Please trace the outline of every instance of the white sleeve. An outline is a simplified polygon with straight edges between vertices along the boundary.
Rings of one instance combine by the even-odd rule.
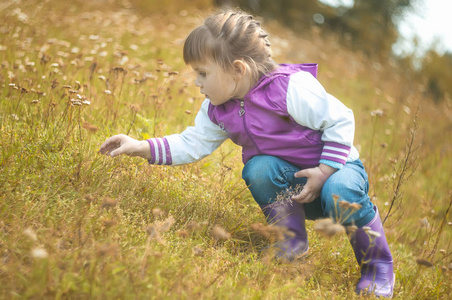
[[[289,82],[286,101],[288,112],[296,122],[302,125],[315,130],[319,130],[323,132],[321,139],[325,144],[324,151],[322,154],[322,159],[331,160],[344,163],[347,159],[353,146],[355,128],[355,124],[353,112],[337,99],[331,95],[327,93],[323,87],[316,78],[307,72],[299,72],[292,75]]]
[[[148,140],[151,146],[151,153],[152,159],[148,161],[152,164],[178,165],[191,163],[200,160],[210,154],[216,149],[228,138],[227,133],[223,131],[215,124],[211,121],[208,115],[209,100],[205,99],[200,109],[195,118],[195,126],[191,126],[185,129],[182,133],[170,135],[163,138],[155,138]]]

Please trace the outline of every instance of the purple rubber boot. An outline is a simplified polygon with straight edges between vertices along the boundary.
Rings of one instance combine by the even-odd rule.
[[[395,275],[393,272],[393,261],[391,253],[389,249],[377,207],[373,206],[376,213],[375,217],[365,226],[356,230],[350,240],[358,263],[361,267],[361,278],[357,285],[356,290],[356,294],[374,294],[377,296],[392,298],[395,279]]]
[[[305,226],[305,213],[303,204],[293,201],[293,203],[282,204],[277,202],[267,205],[261,207],[269,225],[273,225],[289,229],[289,233],[284,233],[284,239],[277,242],[270,246],[276,250],[275,256],[289,261],[292,261],[307,254],[309,248],[307,234]]]

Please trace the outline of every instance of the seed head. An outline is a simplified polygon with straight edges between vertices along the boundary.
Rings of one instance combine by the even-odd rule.
[[[196,246],[192,248],[193,254],[196,256],[202,256],[204,252],[204,251],[201,247],[197,246]]]
[[[141,79],[136,78],[135,77],[132,81],[133,84],[140,84],[148,80],[147,79],[146,77],[145,77]]]
[[[104,208],[110,208],[115,207],[118,203],[118,201],[108,197],[106,197],[102,199],[102,204],[100,205]]]
[[[117,224],[118,223],[114,220],[112,220],[106,219],[108,220],[103,220],[103,225],[107,228],[113,227],[113,226]]]
[[[155,208],[152,211],[152,215],[153,213],[154,217],[159,218],[163,216],[164,214],[164,212],[159,208]]]
[[[32,249],[31,253],[32,257],[39,259],[43,259],[48,257],[48,253],[45,248],[40,247],[36,247]]]
[[[347,225],[346,230],[349,235],[353,235],[356,231],[358,228],[357,226],[353,225],[349,226],[348,227]]]
[[[431,262],[427,260],[421,258],[417,258],[419,259],[416,259],[416,263],[423,266],[427,267],[431,267],[435,265]]]
[[[29,227],[30,228],[25,229],[23,233],[27,236],[34,241],[37,241],[37,237],[36,233],[33,229]]]
[[[89,131],[95,133],[93,132],[97,132],[99,128],[96,126],[88,122],[84,122],[82,125],[83,128]]]
[[[362,205],[361,205],[357,203],[352,203],[351,205],[351,209],[355,211],[359,210],[360,208],[361,210]]]
[[[267,226],[266,226],[261,223],[256,223],[251,225],[251,228],[256,232],[267,238],[271,237],[270,236],[269,230],[267,228]]]
[[[177,233],[180,237],[185,238],[189,237],[189,232],[186,230],[184,229],[180,229],[182,230],[178,230]]]
[[[54,89],[59,85],[59,83],[57,79],[54,79],[53,81],[52,79],[51,88]]]
[[[273,239],[276,241],[281,241],[286,239],[289,238],[295,237],[295,233],[289,230],[287,227],[283,226],[273,225],[269,225],[268,227],[270,234],[271,239]]]
[[[378,232],[373,230],[366,230],[366,233],[370,236],[368,237],[375,238],[381,237],[381,233]]]
[[[45,94],[45,93],[39,90],[33,89],[35,88],[31,88],[30,91],[31,92],[35,93],[40,96]]]
[[[191,230],[192,231],[196,230],[200,228],[200,224],[195,221],[192,221],[188,222],[186,226],[187,230]]]
[[[333,220],[328,218],[329,219],[324,219],[317,221],[314,225],[314,230],[323,234],[328,237],[331,237],[339,233],[344,232],[344,227],[341,225],[333,222]]]
[[[162,252],[158,251],[155,251],[151,253],[152,256],[157,258],[161,258],[162,256]]]
[[[169,230],[171,226],[175,223],[175,220],[173,216],[169,216],[168,218],[161,223],[159,230],[161,232],[165,232]]]
[[[272,241],[280,241],[295,236],[295,234],[287,228],[287,227],[274,225],[274,224],[266,226],[260,223],[256,223],[251,225],[251,228],[256,232]]]
[[[293,206],[293,202],[292,197],[298,195],[303,191],[304,185],[298,184],[296,186],[292,188],[288,188],[282,192],[278,194],[275,200],[278,203],[285,206],[290,205],[288,206]]]
[[[100,245],[96,248],[96,252],[98,256],[100,256],[115,255],[118,251],[118,245],[114,244],[102,244],[104,245]]]
[[[421,227],[429,228],[430,225],[427,217],[425,217],[419,220],[419,222]]]
[[[158,241],[159,243],[164,244],[164,241],[162,237],[161,238],[161,233],[168,231],[173,224],[175,223],[175,219],[171,216],[169,216],[166,220],[162,221],[159,221],[144,228],[144,229],[148,234],[150,239],[153,239]]]
[[[342,200],[338,202],[339,204],[339,206],[340,208],[345,210],[351,208],[351,203],[347,201]]]
[[[144,229],[148,234],[151,238],[155,236],[157,232],[156,227],[153,223],[152,225],[150,225],[144,228]]]
[[[72,99],[70,100],[72,105],[75,106],[81,106],[82,104],[82,102],[80,100],[76,99]]]
[[[214,239],[219,240],[226,240],[230,239],[231,235],[230,233],[229,233],[221,227],[217,225],[215,225],[212,230],[211,233]]]
[[[382,109],[380,108],[378,108],[378,109],[371,112],[371,116],[373,117],[377,116],[375,117],[379,117],[383,116],[384,113]]]
[[[141,108],[140,105],[136,104],[131,104],[130,107],[133,112],[139,112]]]

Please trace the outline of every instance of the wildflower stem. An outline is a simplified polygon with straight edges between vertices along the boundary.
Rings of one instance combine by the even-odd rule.
[[[438,233],[436,237],[436,240],[434,245],[430,253],[426,258],[433,257],[437,250],[438,244],[441,236],[443,232],[444,225],[445,225],[449,215],[450,209],[452,205],[452,194],[450,191],[449,196],[450,199],[448,207],[444,216],[441,222]]]
[[[416,165],[414,165],[415,159],[416,161],[415,153],[417,149],[413,147],[418,127],[418,121],[417,121],[419,110],[418,110],[414,118],[413,123],[413,127],[410,131],[410,136],[407,143],[405,156],[400,171],[398,172],[397,181],[393,194],[393,196],[391,200],[389,209],[382,223],[384,224],[387,219],[390,215],[395,204],[402,196],[401,190],[402,186],[416,170]],[[408,174],[408,169],[412,168],[411,174]]]
[[[373,156],[374,142],[376,129],[376,125],[378,117],[377,116],[373,116],[372,129],[371,145],[370,146],[369,160],[368,177],[371,178],[371,174],[373,170]]]
[[[132,114],[132,119],[128,130],[127,131],[126,135],[129,135],[131,130],[132,129],[135,122],[137,113],[136,108],[135,110],[132,106],[131,110]]]

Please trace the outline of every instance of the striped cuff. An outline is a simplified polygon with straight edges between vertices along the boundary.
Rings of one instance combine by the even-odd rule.
[[[323,160],[331,161],[339,163],[343,165],[345,164],[349,155],[351,147],[344,145],[332,142],[325,142],[322,153],[320,159]]]
[[[147,161],[151,164],[164,165],[171,165],[172,163],[172,158],[170,148],[168,142],[166,138],[152,138],[147,140],[149,142],[151,151],[151,159]]]
[[[341,169],[344,165],[340,163],[334,161],[322,159],[318,162],[321,164],[327,165],[333,168],[337,169]]]

